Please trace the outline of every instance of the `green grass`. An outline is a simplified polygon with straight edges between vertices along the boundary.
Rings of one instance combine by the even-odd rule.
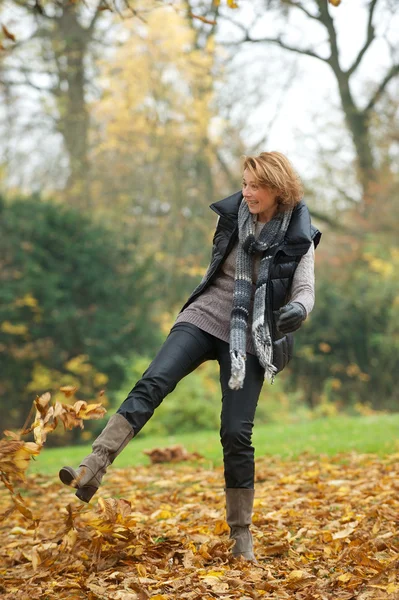
[[[253,440],[257,457],[264,455],[274,455],[283,458],[292,458],[304,452],[316,455],[320,454],[331,455],[347,452],[370,453],[385,455],[399,450],[399,413],[384,415],[351,417],[343,415],[331,418],[318,419],[296,423],[259,425],[254,428]],[[143,464],[149,464],[149,459],[142,450],[179,444],[183,445],[190,452],[198,452],[208,460],[210,465],[220,465],[222,461],[222,452],[217,431],[201,432],[167,436],[138,436],[128,446],[115,462],[115,466],[121,468]],[[92,450],[90,445],[81,446],[58,448],[44,448],[37,460],[31,465],[29,472],[56,475],[62,465],[78,465],[81,459]]]

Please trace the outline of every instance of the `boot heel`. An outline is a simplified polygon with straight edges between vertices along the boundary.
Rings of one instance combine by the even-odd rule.
[[[82,501],[86,503],[89,503],[91,499],[97,491],[99,489],[93,486],[84,486],[80,488],[79,488],[76,493],[75,495]]]
[[[59,477],[62,483],[65,485],[77,488],[76,483],[74,486],[73,482],[77,479],[78,475],[76,471],[70,467],[63,467],[59,472]]]

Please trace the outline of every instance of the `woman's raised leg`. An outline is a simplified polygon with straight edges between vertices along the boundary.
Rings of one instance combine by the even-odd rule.
[[[216,358],[215,338],[190,323],[179,323],[173,327],[155,358],[119,408],[116,414],[111,417],[103,431],[93,443],[93,452],[84,459],[76,470],[71,467],[63,467],[60,471],[59,475],[62,482],[77,489],[76,495],[84,502],[88,502],[97,490],[108,467],[151,417],[164,398],[174,389],[180,380],[207,360]]]

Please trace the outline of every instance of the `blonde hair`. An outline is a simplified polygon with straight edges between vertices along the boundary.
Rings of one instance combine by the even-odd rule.
[[[303,186],[300,178],[289,161],[286,156],[279,152],[273,151],[271,152],[263,152],[256,156],[244,156],[243,171],[246,169],[253,175],[257,183],[262,187],[267,187],[278,191],[277,202],[280,210],[285,210],[299,203],[303,195]]]

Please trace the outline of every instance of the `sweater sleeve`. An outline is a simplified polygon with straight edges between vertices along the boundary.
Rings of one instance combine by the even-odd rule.
[[[291,289],[290,302],[298,302],[304,306],[307,316],[313,308],[315,300],[315,293],[314,288],[315,284],[314,265],[314,258],[315,252],[314,243],[312,242],[311,246],[306,254],[301,259],[294,274]]]

